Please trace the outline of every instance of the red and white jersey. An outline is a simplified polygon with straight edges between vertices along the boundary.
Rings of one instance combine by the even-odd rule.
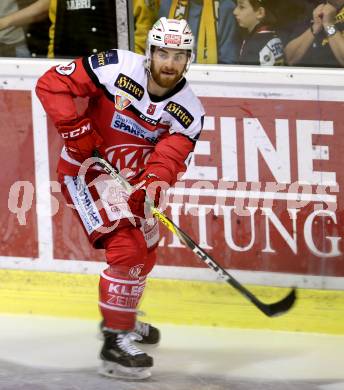
[[[144,66],[145,57],[128,51],[112,49],[92,56],[78,59],[66,66],[61,65],[52,68],[38,80],[36,91],[46,111],[57,126],[73,121],[82,116],[76,111],[74,97],[89,97],[88,107],[82,115],[90,118],[95,129],[104,139],[107,159],[120,170],[128,168],[137,173],[144,169],[149,173],[154,173],[169,184],[173,184],[179,172],[185,171],[188,158],[193,149],[202,129],[204,110],[199,100],[192,91],[184,77],[172,91],[163,97],[153,96],[147,92],[148,74]],[[76,175],[80,166],[78,162],[71,159],[63,149],[59,165],[59,172],[69,175]]]

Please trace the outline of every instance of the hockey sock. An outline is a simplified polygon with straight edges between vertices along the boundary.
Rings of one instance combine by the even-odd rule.
[[[104,319],[104,327],[116,330],[131,330],[135,328],[136,313],[136,309],[144,289],[146,280],[146,276],[142,277],[131,278],[129,274],[130,268],[128,267],[116,267],[112,266],[101,273],[99,287],[100,298],[99,302],[99,306]]]

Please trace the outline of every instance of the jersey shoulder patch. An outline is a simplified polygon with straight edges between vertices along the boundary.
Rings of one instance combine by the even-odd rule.
[[[193,92],[187,82],[182,90],[169,98],[164,105],[162,118],[168,123],[170,121],[170,128],[169,132],[172,134],[177,133],[184,135],[194,142],[197,140],[202,129],[202,119],[205,113],[202,105],[199,99]]]
[[[143,64],[145,57],[125,50],[111,49],[111,50],[87,57],[84,57],[83,62],[85,69],[88,74],[97,86],[102,88],[113,100],[117,93],[131,96],[137,100],[141,100],[145,92],[143,85],[145,76],[146,78]]]
[[[184,107],[180,104],[173,101],[169,101],[163,110],[167,112],[173,117],[186,129],[191,125],[194,120],[194,118],[190,112]]]
[[[75,71],[76,67],[76,66],[75,62],[71,62],[70,64],[66,65],[61,64],[57,66],[56,67],[55,69],[58,74],[65,76],[70,76]]]
[[[101,52],[97,54],[95,54],[90,57],[91,63],[93,69],[97,69],[97,68],[112,64],[116,64],[119,62],[118,57],[118,53],[116,49],[112,49],[106,52]]]

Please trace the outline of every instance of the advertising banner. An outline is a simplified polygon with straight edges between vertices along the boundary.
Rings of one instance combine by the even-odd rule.
[[[297,85],[273,82],[270,86],[263,83],[260,77],[254,85],[244,82],[231,83],[224,79],[206,83],[191,72],[191,81],[206,110],[204,128],[187,171],[168,192],[166,214],[226,269],[266,275],[285,275],[289,278],[302,277],[340,278],[344,276],[343,233],[344,224],[342,187],[344,178],[341,162],[344,149],[344,128],[340,117],[344,107],[344,100],[336,87]],[[97,272],[104,264],[104,251],[91,249],[86,237],[71,208],[66,206],[56,179],[56,167],[62,142],[33,93],[35,77],[31,75],[24,89],[8,88],[0,90],[0,121],[1,125],[0,160],[1,165],[0,226],[1,236],[0,267],[58,270],[72,272]],[[178,239],[162,227],[158,253],[157,276],[177,277],[183,270],[203,269],[204,265]],[[190,273],[191,277],[202,278],[203,273]],[[269,277],[262,282],[269,284]],[[80,108],[86,103],[79,101]]]

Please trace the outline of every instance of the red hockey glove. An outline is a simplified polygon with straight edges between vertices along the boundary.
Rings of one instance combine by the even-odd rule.
[[[149,199],[157,208],[162,201],[162,187],[163,183],[160,178],[153,174],[149,174],[138,179],[131,180],[131,183],[134,187],[134,192],[132,192],[128,200],[128,204],[131,211],[133,215],[138,216],[142,218],[146,218],[145,211],[145,206],[146,194]]]
[[[83,161],[92,156],[93,150],[99,147],[104,141],[92,127],[91,122],[89,118],[85,118],[80,120],[79,120],[74,123],[66,125],[57,126],[59,134],[61,135],[65,143],[65,147],[67,152],[70,157],[82,163]]]

